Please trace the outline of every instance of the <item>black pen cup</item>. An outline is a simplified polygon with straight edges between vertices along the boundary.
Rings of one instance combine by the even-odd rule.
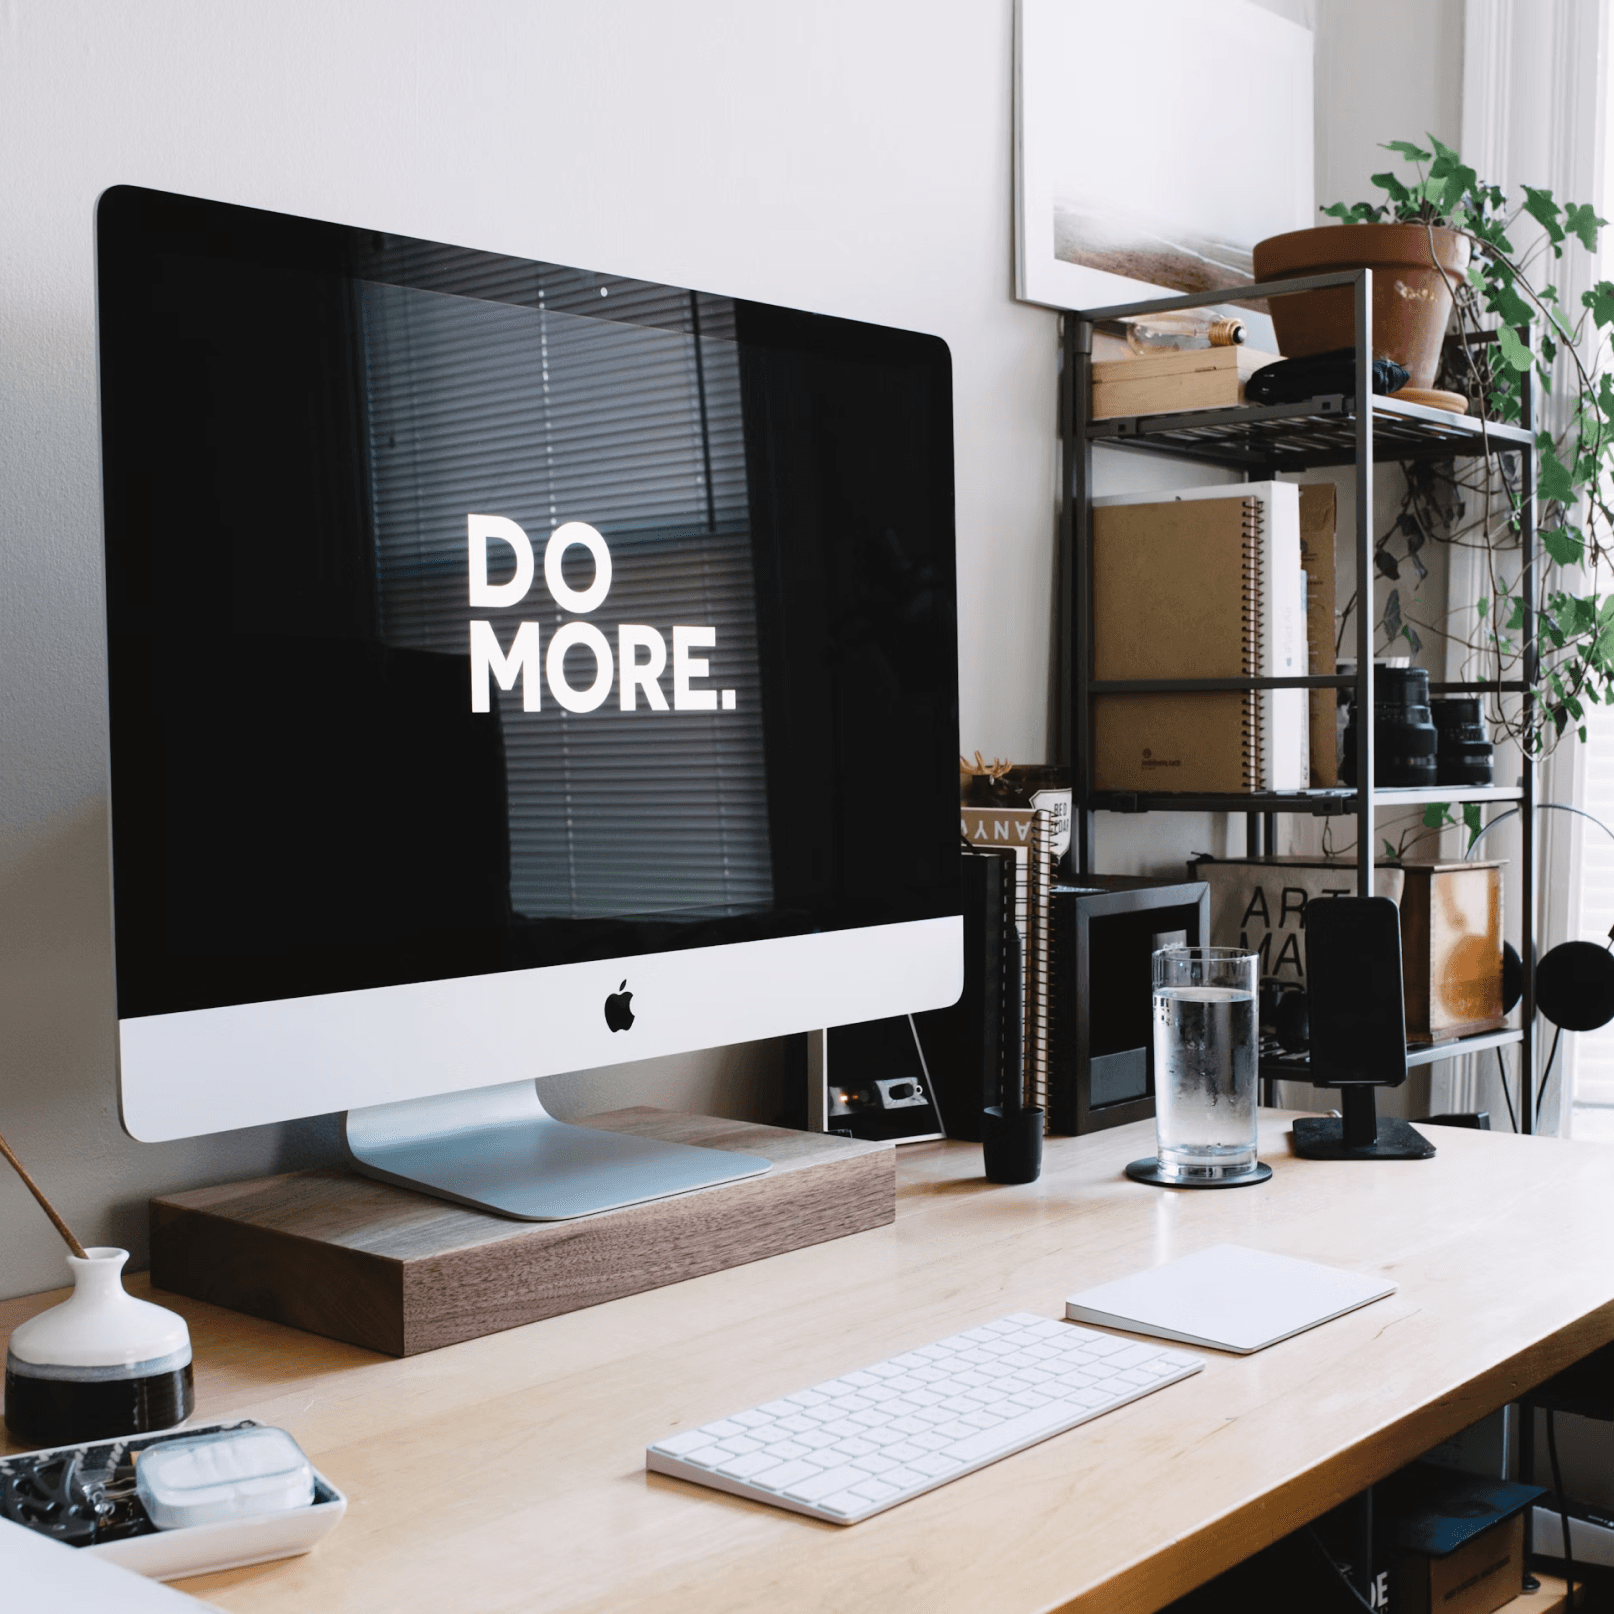
[[[984,1108],[982,1134],[985,1175],[990,1182],[1007,1185],[1035,1182],[1040,1175],[1044,1121],[1044,1111],[1040,1108],[1030,1108],[1006,1113],[1000,1105]]]

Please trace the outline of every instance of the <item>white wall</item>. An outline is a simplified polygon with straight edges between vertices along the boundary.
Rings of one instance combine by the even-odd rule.
[[[101,560],[92,265],[92,208],[106,185],[133,183],[693,286],[941,334],[955,364],[963,744],[1027,761],[1046,755],[1055,449],[1055,316],[1010,300],[1011,13],[1007,0],[814,0],[807,6],[739,0],[501,0],[297,0],[205,6],[176,0],[7,0],[0,16],[0,710],[0,1126],[85,1239],[142,1248],[147,1195],[332,1157],[337,1137],[329,1119],[155,1147],[129,1142],[116,1123],[107,884]],[[647,1100],[768,1116],[778,1099],[778,1053],[770,1045],[546,1084],[558,1114]],[[62,1281],[56,1238],[9,1174],[0,1180],[0,1296]]]
[[[962,745],[1023,761],[1046,757],[1056,461],[1054,315],[1010,300],[1010,0],[820,0],[793,6],[745,0],[526,0],[298,0],[207,6],[170,0],[7,0],[0,13],[0,718],[0,1125],[86,1239],[126,1243],[142,1261],[148,1194],[333,1158],[338,1144],[330,1117],[159,1147],[131,1143],[116,1123],[107,874],[100,524],[92,276],[92,207],[107,184],[134,183],[683,284],[940,333],[955,363]],[[1377,139],[1455,127],[1450,88],[1460,53],[1460,0],[1263,0],[1319,30],[1318,196],[1362,192]],[[550,1082],[545,1097],[566,1116],[633,1101],[769,1116],[779,1097],[779,1055],[770,1044]],[[1101,823],[1100,863],[1116,871],[1177,869],[1187,850],[1239,850],[1211,820],[1154,817]],[[0,1178],[0,1296],[60,1281],[55,1238],[17,1184]],[[1176,475],[1112,457],[1098,472],[1122,487]]]

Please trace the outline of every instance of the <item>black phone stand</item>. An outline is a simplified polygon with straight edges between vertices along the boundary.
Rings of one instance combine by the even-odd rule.
[[[1374,1085],[1352,1084],[1338,1087],[1342,1100],[1343,1117],[1297,1118],[1292,1125],[1293,1148],[1298,1157],[1317,1160],[1426,1159],[1434,1157],[1437,1149],[1404,1120],[1394,1117],[1377,1117]]]

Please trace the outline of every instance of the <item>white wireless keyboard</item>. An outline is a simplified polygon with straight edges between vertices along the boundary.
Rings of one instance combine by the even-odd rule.
[[[648,1446],[646,1468],[837,1523],[854,1523],[1201,1370],[1203,1360],[1178,1350],[1138,1343],[1020,1312]]]

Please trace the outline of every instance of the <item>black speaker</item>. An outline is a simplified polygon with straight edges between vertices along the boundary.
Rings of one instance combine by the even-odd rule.
[[[1597,1030],[1614,1018],[1614,953],[1589,941],[1569,941],[1550,950],[1536,966],[1536,1007],[1543,1016],[1562,1029],[1577,1031]]]

